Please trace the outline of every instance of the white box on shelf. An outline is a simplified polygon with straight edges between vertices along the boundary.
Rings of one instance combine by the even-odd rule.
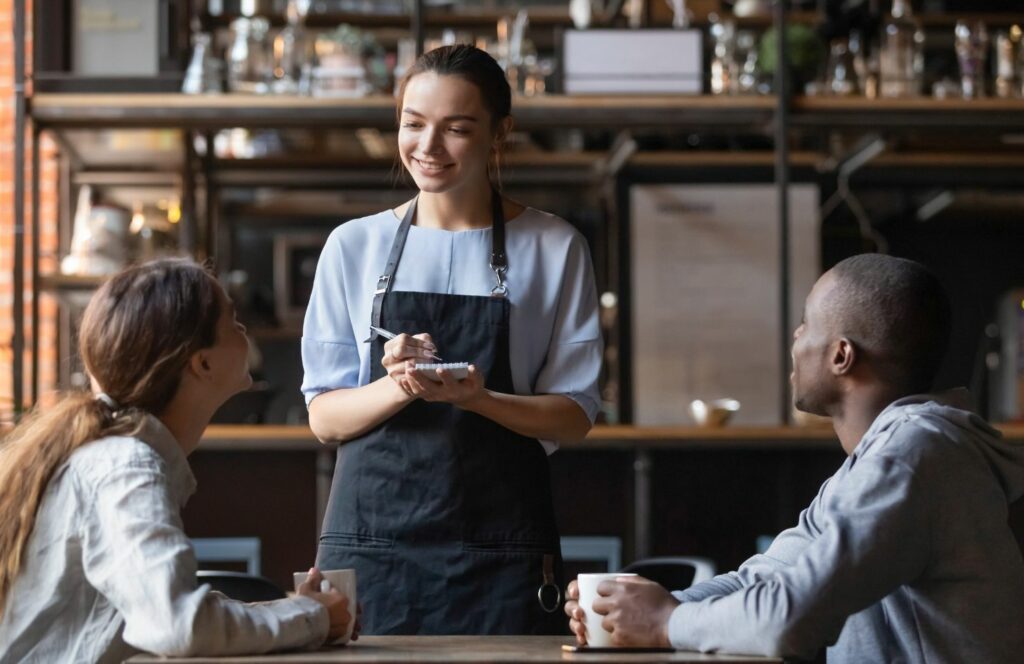
[[[632,30],[616,29],[591,29],[587,30],[566,30],[563,39],[563,55],[564,91],[569,94],[608,93],[662,93],[701,94],[703,90],[702,32],[697,30],[657,29]]]

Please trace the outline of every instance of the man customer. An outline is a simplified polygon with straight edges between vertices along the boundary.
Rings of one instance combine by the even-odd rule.
[[[937,278],[916,262],[880,255],[861,255],[842,261],[818,280],[806,301],[803,321],[794,334],[792,382],[797,409],[830,417],[848,458],[801,514],[797,525],[779,535],[765,554],[752,557],[737,570],[673,594],[651,581],[623,579],[602,584],[594,608],[618,645],[668,645],[687,650],[809,657],[827,645],[829,662],[1019,662],[1024,646],[1024,560],[1007,523],[1009,504],[1024,494],[1024,445],[1007,442],[968,407],[966,391],[929,394],[950,334],[949,304]],[[576,583],[570,585],[566,610],[578,641],[586,642]]]

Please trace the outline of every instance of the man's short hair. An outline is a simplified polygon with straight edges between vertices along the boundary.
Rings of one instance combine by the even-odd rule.
[[[851,339],[869,363],[876,367],[880,375],[908,393],[922,393],[930,391],[947,348],[951,330],[951,310],[948,298],[937,277],[922,265],[911,260],[878,254],[862,254],[843,260],[832,269],[835,280],[834,300],[830,308],[837,332]]]

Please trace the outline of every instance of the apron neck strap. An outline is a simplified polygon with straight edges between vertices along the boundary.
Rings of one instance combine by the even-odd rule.
[[[389,292],[402,255],[410,227],[415,220],[418,195],[410,203],[397,230],[383,274],[378,279],[374,295],[371,316],[371,326],[381,328],[381,316],[384,296]],[[494,296],[505,297],[508,291],[504,278],[508,266],[505,250],[505,223],[502,198],[498,190],[492,189],[491,201],[492,219],[492,249],[489,266],[494,271],[497,283],[490,293]],[[368,342],[376,339],[378,333],[372,330]]]
[[[492,189],[492,249],[489,266],[495,272],[496,284],[491,291],[491,295],[497,297],[507,297],[508,290],[505,280],[505,274],[508,268],[505,250],[505,222],[502,197],[496,189]]]

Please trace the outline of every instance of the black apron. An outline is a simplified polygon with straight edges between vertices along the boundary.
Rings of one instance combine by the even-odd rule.
[[[551,497],[548,459],[538,440],[519,435],[488,419],[448,404],[416,400],[378,427],[340,447],[317,558],[320,569],[356,568],[364,634],[555,634],[567,632],[561,613],[561,556]],[[415,199],[410,205],[398,229],[385,270],[377,283],[371,323],[396,333],[429,333],[447,362],[473,362],[490,390],[513,394],[509,352],[509,303],[503,274],[507,268],[501,195],[492,193],[492,266],[497,282],[490,297],[390,291],[415,211]],[[387,375],[380,362],[385,338],[371,334],[371,381]]]

